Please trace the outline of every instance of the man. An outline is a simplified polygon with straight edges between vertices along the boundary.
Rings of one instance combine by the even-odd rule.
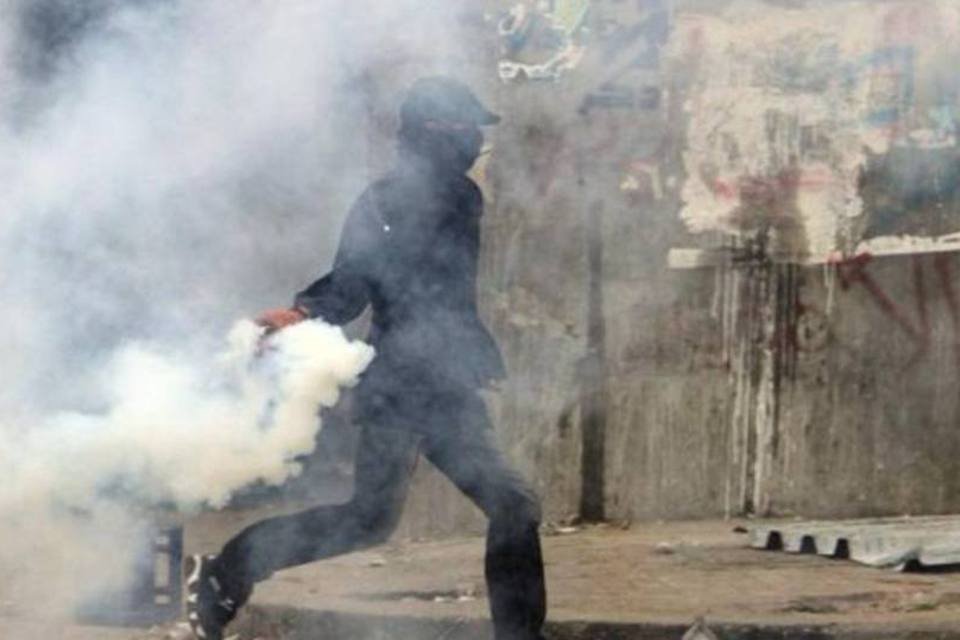
[[[480,154],[483,138],[480,127],[499,122],[464,85],[447,78],[419,79],[410,89],[400,109],[398,166],[362,194],[347,218],[332,270],[296,296],[293,308],[268,311],[258,321],[272,331],[314,316],[341,326],[358,316],[369,305],[373,310],[370,340],[378,354],[357,387],[357,419],[361,432],[356,462],[354,497],[347,504],[321,507],[256,523],[228,542],[217,556],[195,556],[187,561],[188,620],[198,639],[220,640],[223,629],[250,595],[254,584],[278,570],[383,543],[397,525],[415,459],[419,450],[485,513],[489,521],[485,570],[496,640],[533,640],[539,638],[545,614],[545,588],[538,530],[540,507],[532,490],[496,449],[484,404],[476,391],[504,374],[498,347],[479,319],[475,302],[482,194],[466,173]]]

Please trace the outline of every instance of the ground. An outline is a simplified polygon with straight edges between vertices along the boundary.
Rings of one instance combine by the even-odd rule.
[[[548,528],[544,537],[550,600],[551,635],[558,637],[677,637],[696,618],[703,615],[722,637],[909,637],[953,637],[952,625],[960,618],[960,574],[947,572],[904,574],[808,555],[792,555],[748,549],[746,536],[734,530],[745,523],[713,522],[636,524],[628,529],[618,527]],[[327,637],[480,637],[485,632],[486,606],[482,576],[483,541],[478,537],[432,542],[395,541],[381,548],[281,572],[258,587],[248,611],[232,631],[242,639],[287,640]],[[152,640],[179,635],[174,627],[144,631],[102,630],[34,622],[9,611],[1,637],[16,640],[56,638],[67,640]],[[210,549],[257,514],[228,513],[201,517],[187,525],[187,549]]]

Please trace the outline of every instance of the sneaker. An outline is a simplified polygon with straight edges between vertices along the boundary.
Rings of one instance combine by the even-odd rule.
[[[187,621],[193,634],[197,640],[223,640],[223,630],[236,615],[239,605],[236,601],[226,595],[219,580],[212,573],[212,566],[216,556],[210,555],[193,555],[187,557],[184,564]]]

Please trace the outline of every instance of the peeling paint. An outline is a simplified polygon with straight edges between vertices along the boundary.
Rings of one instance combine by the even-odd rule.
[[[739,237],[766,236],[772,251],[802,256],[852,251],[861,238],[864,205],[859,182],[869,156],[888,153],[893,147],[936,148],[955,146],[956,82],[946,70],[956,60],[960,31],[960,6],[946,0],[890,3],[854,2],[817,3],[800,10],[773,7],[751,0],[739,0],[718,15],[679,14],[667,52],[674,66],[688,70],[690,82],[686,111],[689,119],[683,162],[688,176],[682,188],[682,218],[691,232],[719,231]]]

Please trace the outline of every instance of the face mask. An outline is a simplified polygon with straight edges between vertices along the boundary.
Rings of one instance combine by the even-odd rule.
[[[443,128],[437,127],[425,128],[420,131],[418,148],[420,152],[428,156],[438,164],[446,169],[464,173],[470,169],[480,154],[483,146],[483,132],[477,127],[472,126],[459,128]]]
[[[464,162],[469,162],[468,169],[476,160],[479,156],[483,145],[483,134],[479,128],[473,128],[465,130],[451,133],[451,138],[459,156]]]

